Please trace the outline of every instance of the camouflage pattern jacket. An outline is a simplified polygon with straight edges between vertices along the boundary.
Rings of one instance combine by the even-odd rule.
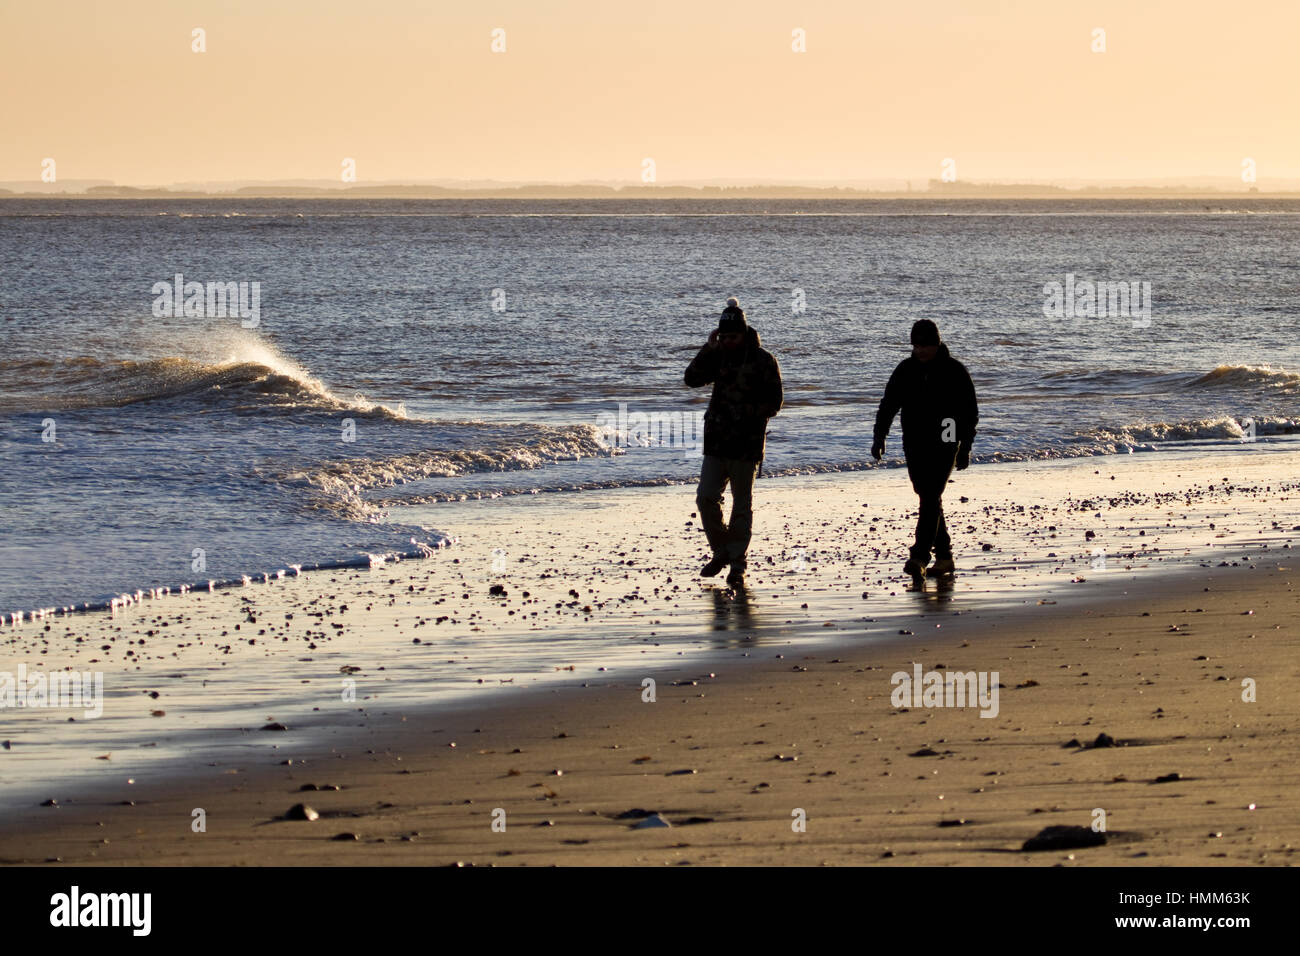
[[[705,416],[704,455],[758,462],[764,458],[767,421],[779,412],[783,403],[783,390],[779,365],[775,357],[761,347],[761,342],[756,330],[748,327],[744,344],[731,354],[721,347],[702,347],[685,371],[685,384],[693,389],[713,384],[712,396]]]

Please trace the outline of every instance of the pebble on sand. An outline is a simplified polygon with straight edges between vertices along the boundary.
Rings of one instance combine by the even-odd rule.
[[[1107,844],[1106,833],[1094,831],[1087,827],[1055,825],[1047,827],[1031,838],[1025,841],[1021,851],[1033,852],[1038,851],[1049,851],[1097,846]]]

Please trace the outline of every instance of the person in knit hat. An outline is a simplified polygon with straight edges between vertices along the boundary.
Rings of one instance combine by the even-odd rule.
[[[878,461],[883,457],[885,441],[895,416],[901,409],[904,453],[911,483],[920,500],[915,540],[903,570],[914,578],[952,574],[955,567],[950,536],[944,519],[941,497],[953,469],[967,469],[979,415],[974,387],[966,367],[950,355],[933,320],[921,319],[911,329],[912,356],[900,363],[891,375],[876,417],[871,455]],[[936,558],[933,567],[926,569],[932,550]]]
[[[752,527],[752,491],[764,453],[767,423],[783,406],[783,389],[778,361],[762,347],[757,331],[749,326],[737,298],[729,298],[717,326],[685,371],[685,384],[693,389],[712,384],[712,394],[705,416],[702,467],[696,502],[712,555],[700,574],[712,578],[730,564],[727,583],[734,588],[743,587]],[[723,491],[729,484],[733,503],[729,520],[722,519]]]

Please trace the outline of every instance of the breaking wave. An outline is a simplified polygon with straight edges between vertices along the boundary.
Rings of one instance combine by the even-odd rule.
[[[1291,393],[1300,390],[1300,373],[1264,366],[1221,365],[1188,383],[1192,387],[1221,386],[1252,388],[1261,388]]]
[[[610,457],[623,453],[602,440],[600,429],[591,425],[551,426],[527,423],[495,425],[473,422],[438,422],[442,428],[464,429],[472,438],[472,447],[430,449],[378,458],[359,458],[333,461],[277,477],[282,482],[311,490],[316,505],[356,520],[375,520],[386,506],[423,500],[450,500],[458,496],[413,496],[368,501],[363,494],[370,489],[389,488],[430,478],[443,478],[475,473],[534,470],[550,463],[596,457]]]
[[[36,358],[0,360],[0,409],[52,411],[119,407],[153,401],[189,401],[200,405],[227,404],[316,409],[405,418],[404,410],[372,402],[359,395],[347,398],[337,395],[300,365],[282,355],[274,346],[250,333],[211,338],[193,347],[190,354],[126,359],[80,356],[54,359]]]

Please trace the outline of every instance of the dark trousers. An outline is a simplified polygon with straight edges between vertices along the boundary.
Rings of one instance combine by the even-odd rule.
[[[705,455],[702,463],[700,480],[697,491],[697,504],[702,524],[714,556],[734,565],[744,566],[752,528],[752,495],[759,462]],[[724,523],[722,513],[723,490],[730,483],[733,502],[729,521]]]
[[[910,557],[923,565],[928,563],[932,549],[936,558],[947,559],[952,557],[952,547],[942,508],[942,496],[955,465],[958,444],[904,445],[904,450],[909,476],[920,501],[914,544],[910,552]]]

